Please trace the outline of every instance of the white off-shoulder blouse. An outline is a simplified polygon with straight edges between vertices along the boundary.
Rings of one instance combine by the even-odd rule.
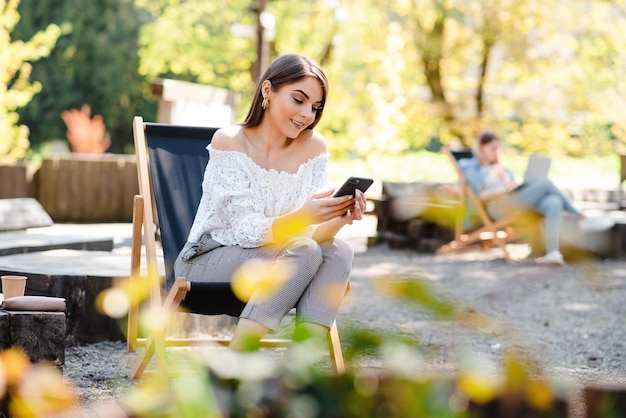
[[[328,154],[321,154],[303,163],[296,173],[263,169],[243,152],[217,150],[208,145],[210,158],[206,168],[202,185],[203,192],[188,239],[192,243],[198,243],[204,234],[209,234],[214,240],[223,245],[238,245],[244,248],[253,248],[272,243],[272,224],[274,219],[299,208],[315,193],[330,188],[327,175]],[[308,233],[312,235],[314,228],[309,228]]]

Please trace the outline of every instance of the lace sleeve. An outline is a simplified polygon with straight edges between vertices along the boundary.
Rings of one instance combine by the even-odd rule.
[[[252,248],[267,244],[272,240],[271,228],[274,218],[263,215],[262,200],[258,195],[259,191],[255,187],[249,173],[237,166],[221,164],[221,165],[209,163],[203,186],[203,198],[206,202],[205,206],[212,215],[213,224],[206,227],[212,232],[213,238],[225,245],[239,245],[245,248]]]

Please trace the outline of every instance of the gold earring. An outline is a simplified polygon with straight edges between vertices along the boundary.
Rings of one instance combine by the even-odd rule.
[[[262,102],[262,106],[261,104],[263,110],[265,110],[267,107],[269,102],[267,98],[268,97],[265,97]]]

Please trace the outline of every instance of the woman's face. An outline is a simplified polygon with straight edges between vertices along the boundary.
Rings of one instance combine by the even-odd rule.
[[[501,149],[501,144],[500,140],[495,139],[480,146],[480,154],[479,158],[482,164],[490,165],[497,164],[499,160]]]
[[[312,76],[308,76],[296,82],[282,87],[276,91],[272,91],[268,81],[266,86],[264,86],[265,97],[269,98],[269,105],[266,111],[264,122],[268,119],[288,138],[295,138],[315,120],[316,112],[322,104],[323,96],[323,92],[321,84],[319,80]]]

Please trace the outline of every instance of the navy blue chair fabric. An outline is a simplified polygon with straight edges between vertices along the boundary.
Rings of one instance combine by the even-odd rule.
[[[459,151],[451,151],[451,153],[457,161],[467,158],[472,158],[474,153],[470,150],[461,150]]]
[[[210,143],[217,128],[183,126],[166,124],[145,123],[145,129],[149,160],[151,181],[164,256],[166,285],[169,290],[175,280],[173,266],[179,252],[185,244],[195,216],[196,211],[202,195],[202,184],[204,173],[209,157],[206,147]],[[209,314],[225,314],[238,317],[245,304],[233,294],[230,283],[207,283],[193,282],[181,305],[192,313]]]

